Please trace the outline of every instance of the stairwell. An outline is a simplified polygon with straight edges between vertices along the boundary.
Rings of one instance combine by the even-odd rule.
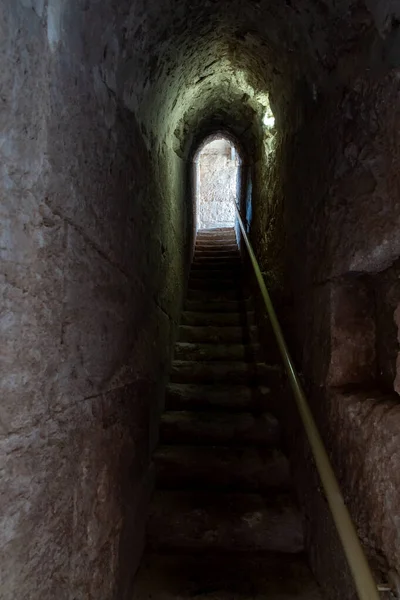
[[[233,229],[203,230],[198,233],[187,298],[166,397],[166,411],[161,420],[160,445],[153,456],[156,469],[156,492],[149,511],[146,548],[135,586],[134,600],[185,600],[192,598],[215,600],[263,599],[276,600],[319,600],[320,594],[308,568],[305,555],[301,516],[296,508],[288,461],[281,448],[279,422],[270,411],[271,398],[280,376],[279,367],[262,362],[251,300],[243,290],[240,257]]]

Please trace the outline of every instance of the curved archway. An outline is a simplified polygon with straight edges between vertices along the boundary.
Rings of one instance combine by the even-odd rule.
[[[234,202],[238,203],[240,196],[240,170],[242,163],[242,157],[237,144],[233,137],[225,132],[216,132],[207,136],[198,147],[193,156],[194,178],[195,182],[194,189],[194,200],[196,219],[196,230],[234,227],[236,219]]]

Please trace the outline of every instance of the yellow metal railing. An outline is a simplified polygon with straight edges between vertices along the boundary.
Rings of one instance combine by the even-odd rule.
[[[239,210],[235,202],[236,210],[240,227],[261,292],[288,376],[295,399],[313,454],[320,478],[332,515],[340,539],[351,571],[360,600],[379,600],[378,587],[374,580],[373,576],[341,492],[329,458],[307,400],[300,380],[297,374],[289,352],[268,291],[265,284],[261,271],[245,230]],[[386,586],[379,586],[382,591],[386,591]]]

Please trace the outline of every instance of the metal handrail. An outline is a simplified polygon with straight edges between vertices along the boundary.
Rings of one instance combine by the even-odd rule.
[[[300,380],[297,374],[279,323],[278,319],[256,258],[246,233],[239,210],[235,202],[235,206],[239,223],[268,314],[289,379],[294,396],[312,451],[329,507],[351,571],[360,600],[379,600],[378,586],[376,584],[363,549],[359,540],[348,510],[346,506],[325,447],[308,403]]]

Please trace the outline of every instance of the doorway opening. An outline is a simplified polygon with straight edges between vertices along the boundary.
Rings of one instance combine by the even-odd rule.
[[[232,141],[222,135],[215,135],[204,142],[196,154],[195,162],[196,184],[196,230],[222,228],[231,228],[235,227],[236,216],[234,202],[238,202],[239,192],[239,170],[241,162],[240,157]]]

